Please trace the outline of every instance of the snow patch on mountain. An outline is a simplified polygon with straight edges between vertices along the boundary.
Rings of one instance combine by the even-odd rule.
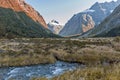
[[[94,4],[89,8],[77,14],[76,14],[73,16],[71,18],[65,25],[63,29],[60,31],[59,35],[64,36],[69,36],[78,34],[82,34],[92,29],[100,24],[105,18],[111,14],[116,7],[120,4],[120,0],[116,1],[114,1],[101,3],[97,2]]]
[[[114,10],[110,10],[111,14]]]
[[[86,9],[86,10],[81,13],[85,13],[90,12],[95,12],[95,10],[90,9]]]

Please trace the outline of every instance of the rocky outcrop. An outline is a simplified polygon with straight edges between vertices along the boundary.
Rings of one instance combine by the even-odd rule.
[[[92,18],[89,14],[80,14],[78,15],[74,15],[74,17],[72,17],[72,18],[68,23],[68,24],[66,24],[62,31],[61,30],[60,35],[66,36],[73,35],[73,36],[76,35],[80,34],[84,32],[88,31],[88,30],[93,28],[95,24]],[[69,24],[69,23],[70,23],[71,24]]]
[[[63,26],[64,25],[61,25],[58,21],[54,20],[51,20],[48,24],[48,29],[52,31],[53,33],[58,34],[60,34],[58,33],[62,30]]]
[[[89,30],[93,29],[93,28],[101,23],[101,21],[102,21],[113,12],[114,9],[120,4],[120,0],[116,1],[113,1],[109,2],[99,3],[97,2],[88,9],[84,11],[74,15],[65,25],[63,29],[61,30],[60,35],[65,36],[75,35],[78,34],[82,34],[88,31]],[[86,14],[88,19],[85,20],[86,17],[85,16]],[[84,14],[84,18],[83,16]]]
[[[48,28],[47,25],[44,20],[42,16],[35,10],[33,9],[35,8],[33,8],[29,5],[27,3],[26,4],[24,0],[0,0],[0,7],[4,8],[8,8],[13,10],[17,12],[24,12],[25,13],[31,18],[35,21],[39,23],[46,28]]]

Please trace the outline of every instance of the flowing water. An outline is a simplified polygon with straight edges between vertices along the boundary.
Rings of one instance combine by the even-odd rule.
[[[70,63],[58,61],[57,62],[53,64],[39,65],[33,66],[19,67],[2,68],[0,68],[0,80],[28,80],[35,77],[44,77],[51,78],[55,76],[59,75],[65,72],[66,71],[74,70],[75,69],[79,66],[77,63]]]

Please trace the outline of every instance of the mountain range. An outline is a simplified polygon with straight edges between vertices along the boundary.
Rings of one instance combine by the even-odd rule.
[[[97,2],[88,9],[86,9],[86,10],[74,15],[65,25],[66,26],[61,25],[58,21],[54,20],[51,20],[47,25],[44,19],[33,7],[28,4],[23,0],[0,0],[0,38],[6,38],[25,37],[35,38],[46,37],[59,37],[58,34],[62,36],[66,36],[67,37],[71,36],[88,37],[107,37],[120,36],[120,4],[120,0],[108,2],[100,3]]]
[[[57,35],[54,35],[49,29],[48,31],[48,27],[46,23],[43,18],[36,10],[26,3],[25,2],[24,0],[0,0],[0,37],[53,37]]]
[[[90,30],[81,36],[82,37],[109,37],[120,36],[120,5],[116,8],[115,9],[112,14],[107,17],[106,19],[101,22],[101,24],[100,24],[96,27],[91,30]]]
[[[111,14],[116,7],[120,4],[120,0],[116,1],[113,1],[109,2],[99,3],[97,2],[88,9],[87,9],[84,11],[74,15],[65,25],[63,29],[61,30],[59,34],[62,36],[66,36],[77,35],[79,34],[80,35],[92,29],[100,24],[105,18]]]

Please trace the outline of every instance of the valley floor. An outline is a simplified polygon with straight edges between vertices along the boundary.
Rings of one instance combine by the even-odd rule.
[[[33,38],[9,39],[0,39],[0,67],[20,66],[26,66],[42,64],[47,64],[57,62],[55,61],[59,60],[67,62],[78,63],[83,64],[87,66],[85,69],[78,69],[74,71],[68,72],[58,77],[53,78],[52,80],[120,80],[119,75],[120,77],[120,37],[116,37],[114,38],[92,38],[74,39],[67,39],[69,38],[63,39],[53,39],[47,38],[49,39],[39,38],[41,39],[37,38],[31,39]],[[34,78],[31,80],[45,80],[47,79],[43,78],[38,79]]]

